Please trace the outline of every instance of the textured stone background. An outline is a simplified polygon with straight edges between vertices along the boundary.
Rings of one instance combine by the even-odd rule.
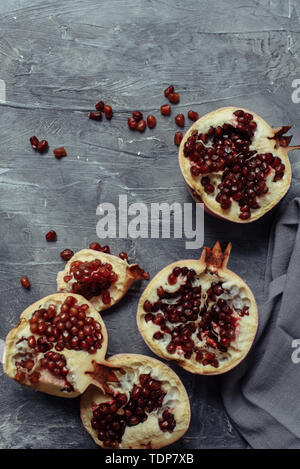
[[[81,249],[96,238],[96,206],[101,202],[112,202],[120,194],[128,194],[131,200],[147,202],[191,202],[177,164],[177,148],[173,145],[174,119],[161,117],[157,109],[165,102],[162,91],[169,84],[174,82],[182,100],[175,110],[185,112],[191,108],[202,114],[224,105],[246,106],[259,113],[274,126],[288,123],[294,125],[295,143],[300,141],[299,105],[291,102],[292,80],[299,77],[299,24],[300,4],[297,0],[225,1],[140,0],[66,1],[2,0],[0,4],[0,78],[6,81],[8,102],[0,104],[0,304],[0,338],[4,339],[25,307],[39,298],[55,291],[55,275],[63,266],[58,253],[64,248]],[[94,443],[82,427],[79,416],[79,400],[65,400],[33,392],[6,378],[0,369],[0,448],[95,448]],[[176,446],[182,448],[240,448],[248,446],[229,421],[223,409],[219,393],[219,379],[193,376],[174,366],[187,388],[192,406],[192,423],[186,435]],[[263,287],[265,259],[270,226],[276,214],[272,212],[262,220],[248,226],[237,226],[205,216],[205,243],[210,246],[217,240],[232,240],[233,248],[230,267],[249,282],[260,305],[264,298]],[[109,334],[109,353],[133,352],[152,355],[137,332],[135,321],[136,306],[144,285],[136,285],[116,308],[103,315]],[[167,264],[186,256],[183,240],[111,240],[113,254],[125,250],[153,274]],[[127,118],[135,107],[158,116],[158,127],[140,134],[128,131]],[[41,156],[32,151],[28,139],[33,134],[47,138],[52,149],[63,144],[68,149],[68,157],[58,162],[50,152]],[[113,105],[114,113],[113,121],[93,122],[87,118],[87,113],[100,98]],[[44,235],[50,228],[55,229],[59,238],[56,244],[45,244]],[[24,273],[30,277],[33,287],[29,293],[21,288],[18,280]],[[300,179],[300,167],[294,151],[292,155],[294,178]],[[200,252],[188,251],[191,257],[199,256]]]

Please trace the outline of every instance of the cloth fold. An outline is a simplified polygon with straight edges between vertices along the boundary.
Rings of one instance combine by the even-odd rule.
[[[226,410],[240,432],[253,448],[300,449],[300,365],[292,361],[293,348],[292,343],[294,339],[300,339],[300,197],[283,202],[278,212],[270,237],[265,280],[265,304],[259,307],[259,329],[254,345],[245,360],[237,367],[220,379],[223,400]]]

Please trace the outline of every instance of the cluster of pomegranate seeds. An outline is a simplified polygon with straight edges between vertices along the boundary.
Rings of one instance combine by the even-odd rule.
[[[110,249],[108,245],[102,246],[97,242],[91,242],[89,246],[90,249],[105,253],[109,254],[110,253]]]
[[[64,147],[60,147],[53,150],[54,157],[55,156],[57,158],[61,158],[67,156],[67,153]]]
[[[89,118],[93,120],[102,120],[102,112],[104,112],[105,118],[109,120],[111,119],[113,115],[113,111],[111,106],[110,105],[106,105],[103,101],[100,101],[95,105],[96,111],[91,111],[88,115]]]
[[[57,235],[55,231],[54,230],[50,230],[45,236],[47,242],[55,242],[57,239]]]
[[[66,261],[70,260],[73,257],[74,253],[73,251],[69,249],[67,249],[63,250],[60,254],[61,258]]]
[[[42,153],[47,150],[49,146],[47,141],[43,139],[40,142],[36,136],[32,136],[31,138],[30,136],[30,141],[32,148],[36,150],[41,153]]]
[[[25,276],[21,278],[20,281],[21,285],[26,289],[29,289],[30,287],[30,282],[27,276]]]
[[[240,317],[249,313],[248,308],[244,306],[243,310],[233,310],[227,301],[220,297],[225,291],[221,282],[212,282],[210,287],[205,294],[200,286],[192,286],[196,279],[196,272],[186,267],[175,267],[168,277],[168,284],[173,285],[178,284],[178,289],[171,293],[160,286],[157,290],[158,300],[153,304],[147,299],[143,306],[145,313],[145,320],[159,326],[161,330],[154,333],[153,339],[158,340],[165,338],[166,334],[171,337],[166,349],[171,354],[179,351],[189,360],[192,356],[204,365],[220,366],[213,349],[226,352],[231,343],[235,338],[235,331]],[[205,344],[200,349],[197,345],[197,339]]]
[[[69,295],[61,306],[59,311],[55,305],[51,305],[47,308],[42,308],[35,311],[29,321],[31,333],[42,336],[37,340],[33,337],[28,338],[28,345],[35,350],[36,353],[44,353],[51,349],[55,346],[56,351],[61,352],[65,348],[69,350],[84,350],[91,354],[96,353],[97,349],[101,348],[103,339],[101,331],[101,324],[88,315],[89,309],[87,304],[77,305],[77,299]]]
[[[107,448],[117,448],[121,442],[127,426],[135,426],[147,420],[149,414],[155,410],[161,408],[166,393],[162,390],[162,386],[161,382],[152,378],[150,374],[141,374],[139,377],[139,384],[134,384],[131,391],[129,401],[126,395],[118,393],[113,399],[108,402],[102,403],[93,408],[93,415],[91,421],[92,428],[98,431],[98,438]],[[176,422],[169,408],[162,413],[162,418],[158,421],[162,431],[166,431],[173,432]]]
[[[147,124],[149,128],[154,128],[156,124],[156,120],[155,116],[151,115],[151,114],[147,116],[147,123],[143,118],[143,114],[139,111],[133,111],[132,113],[132,117],[128,118],[128,125],[131,130],[137,130],[141,132],[145,131]]]
[[[174,86],[173,85],[169,85],[164,91],[164,94],[167,98],[172,104],[176,104],[179,102],[180,98],[179,93],[175,92]]]
[[[215,198],[223,210],[229,210],[233,201],[237,202],[240,208],[239,219],[244,220],[251,218],[251,211],[260,208],[259,199],[269,191],[266,181],[272,170],[274,170],[274,183],[284,176],[285,167],[280,158],[274,157],[272,153],[259,154],[250,148],[257,125],[252,115],[241,110],[234,111],[235,122],[229,124],[225,123],[221,126],[212,127],[205,133],[195,133],[188,138],[184,146],[184,154],[191,162],[191,174],[196,177],[202,175],[201,183],[206,194],[215,194]],[[216,186],[209,176],[210,173],[222,173],[221,182]]]
[[[70,272],[63,278],[67,284],[71,279],[75,279],[75,281],[72,285],[72,292],[80,294],[89,299],[95,296],[101,295],[103,303],[107,305],[110,304],[111,300],[110,294],[108,290],[118,279],[118,275],[114,272],[111,264],[107,263],[102,263],[100,259],[95,259],[91,261],[75,261],[71,263]]]

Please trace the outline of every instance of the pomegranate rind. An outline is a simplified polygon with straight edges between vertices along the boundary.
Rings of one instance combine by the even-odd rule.
[[[90,249],[83,249],[74,254],[74,255],[66,264],[64,270],[59,272],[57,276],[57,290],[60,292],[71,292],[72,279],[69,283],[64,282],[64,277],[69,274],[70,268],[73,261],[90,261],[98,259],[103,263],[108,263],[112,265],[114,271],[118,276],[117,281],[111,285],[107,291],[110,293],[111,301],[109,304],[104,304],[102,300],[101,295],[90,298],[89,301],[94,307],[99,312],[109,309],[121,300],[135,281],[142,279],[142,277],[134,274],[139,265],[135,264],[129,265],[127,261],[113,255]]]
[[[295,147],[285,147],[278,145],[278,139],[276,140],[275,136],[279,128],[274,129],[258,115],[254,112],[241,107],[224,107],[206,114],[196,121],[186,132],[181,142],[179,149],[179,165],[183,176],[190,192],[195,201],[204,203],[207,212],[215,216],[237,223],[249,223],[257,220],[279,203],[279,201],[286,195],[291,183],[291,167],[288,155],[289,150],[295,149]],[[190,171],[190,160],[184,156],[184,145],[188,138],[196,131],[200,133],[206,133],[210,126],[216,127],[225,123],[233,123],[235,119],[233,112],[239,109],[251,114],[256,122],[257,126],[250,149],[256,149],[258,153],[270,153],[281,158],[282,162],[285,166],[285,170],[283,178],[275,182],[272,181],[274,174],[274,169],[267,179],[267,184],[270,189],[268,193],[261,197],[258,197],[258,201],[261,207],[257,209],[251,209],[251,218],[244,220],[239,219],[239,204],[233,200],[231,207],[225,211],[215,199],[216,191],[212,194],[207,194],[204,189],[200,181],[203,175],[197,176],[193,176]],[[213,174],[223,174],[221,172]]]
[[[138,303],[137,316],[137,322],[138,328],[145,342],[152,351],[154,353],[160,357],[171,361],[176,361],[178,365],[190,372],[195,374],[206,375],[218,375],[229,371],[240,363],[245,358],[249,351],[255,338],[258,326],[258,312],[256,302],[254,296],[246,282],[233,272],[226,267],[228,258],[221,268],[214,266],[207,265],[205,262],[205,255],[203,254],[200,260],[194,260],[188,259],[175,262],[165,267],[153,278],[144,291]],[[177,290],[178,285],[169,286],[168,278],[172,271],[176,267],[187,267],[196,271],[196,277],[203,277],[199,284],[204,284],[208,281],[213,282],[228,282],[243,292],[244,297],[249,301],[249,316],[245,316],[241,318],[238,340],[238,349],[234,350],[229,346],[230,358],[219,363],[219,367],[216,368],[210,365],[205,366],[193,359],[185,359],[180,349],[174,354],[170,354],[166,349],[171,336],[167,334],[168,341],[164,343],[160,340],[153,339],[153,334],[161,329],[159,326],[152,323],[152,321],[146,322],[144,318],[147,313],[144,311],[143,306],[146,300],[153,302],[158,301],[157,289],[161,286],[169,291]],[[198,340],[194,338],[196,347]]]
[[[191,415],[189,399],[187,393],[183,384],[177,375],[166,365],[154,358],[136,354],[119,354],[111,357],[102,364],[114,368],[121,368],[126,374],[119,374],[120,380],[120,384],[110,383],[115,392],[124,392],[129,396],[126,385],[131,388],[134,382],[125,379],[130,374],[137,377],[141,374],[146,373],[150,373],[153,378],[163,382],[162,387],[167,394],[164,402],[172,404],[172,409],[176,422],[176,426],[173,432],[162,432],[158,423],[158,412],[161,412],[165,405],[160,409],[149,414],[146,421],[135,426],[130,427],[126,427],[119,449],[158,449],[173,443],[183,436],[189,427]],[[97,445],[106,448],[103,444],[97,437],[97,431],[93,429],[91,425],[92,411],[92,404],[110,401],[111,395],[105,393],[96,385],[91,385],[82,396],[80,406],[82,423]],[[124,385],[121,377],[124,376]]]
[[[93,317],[95,321],[99,322],[101,326],[101,332],[103,336],[102,347],[94,354],[90,354],[86,351],[80,350],[80,351],[64,349],[61,353],[65,356],[69,371],[67,378],[74,387],[74,391],[68,392],[62,390],[64,384],[64,380],[54,376],[47,370],[35,366],[32,371],[37,370],[40,374],[39,384],[35,385],[27,382],[21,384],[31,387],[36,390],[52,395],[69,398],[76,397],[84,392],[86,388],[90,385],[90,377],[86,375],[85,370],[89,369],[93,360],[100,361],[105,358],[108,342],[108,337],[106,327],[101,317],[92,304],[80,295],[75,294],[57,293],[45,297],[34,303],[24,310],[20,317],[19,323],[10,331],[6,338],[3,364],[5,373],[10,377],[14,379],[17,371],[14,358],[18,352],[17,342],[24,337],[26,338],[33,335],[37,340],[40,335],[31,333],[30,328],[29,320],[34,312],[38,309],[54,304],[58,306],[62,305],[67,297],[71,296],[77,299],[77,305],[88,304],[89,308],[87,315]],[[44,354],[38,353],[36,363]],[[72,381],[68,376],[73,376]],[[27,344],[24,340],[21,344]],[[31,348],[27,347],[29,352]]]

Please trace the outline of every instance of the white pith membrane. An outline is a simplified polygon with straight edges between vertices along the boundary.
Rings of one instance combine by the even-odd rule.
[[[291,169],[287,152],[290,148],[279,145],[279,141],[274,138],[275,132],[263,119],[256,114],[246,109],[234,107],[226,107],[217,110],[205,115],[193,124],[182,139],[179,150],[179,162],[181,170],[190,190],[196,201],[203,201],[207,209],[215,215],[240,223],[249,223],[259,218],[277,204],[287,191],[289,187],[291,179]],[[218,126],[222,127],[225,124],[229,124],[236,128],[237,122],[237,116],[233,114],[237,109],[253,115],[253,119],[257,126],[251,139],[251,144],[248,151],[256,151],[256,154],[246,159],[246,163],[258,157],[258,155],[270,153],[275,157],[280,158],[281,162],[285,167],[281,178],[274,181],[275,169],[269,168],[266,172],[266,177],[265,181],[267,192],[253,197],[259,205],[259,208],[253,208],[249,207],[250,217],[246,219],[240,219],[240,208],[239,201],[232,198],[232,193],[230,196],[231,206],[226,209],[222,208],[219,202],[216,201],[216,197],[219,192],[218,186],[222,181],[223,170],[216,171],[195,175],[191,174],[191,168],[194,164],[184,154],[185,144],[191,135],[198,134],[206,134],[212,126],[215,130]],[[210,181],[208,182],[214,186],[214,192],[210,193],[205,192],[204,187],[201,182],[202,177],[208,177]],[[203,146],[211,147],[211,140],[208,140]],[[255,184],[262,180],[254,179]],[[241,182],[242,173],[237,182]],[[245,133],[240,135],[245,137]],[[201,141],[198,136],[199,143]]]
[[[90,386],[81,399],[81,417],[85,427],[97,444],[106,448],[159,448],[170,444],[182,436],[188,428],[190,420],[190,407],[188,397],[183,385],[175,373],[167,366],[155,359],[140,355],[130,354],[121,354],[112,357],[102,364],[110,366],[118,382],[114,382],[107,379],[106,383],[109,389],[105,392],[94,386]],[[142,421],[130,425],[130,417],[126,417],[126,410],[130,401],[135,404],[138,409],[138,400],[131,399],[131,391],[140,383],[139,379],[141,375],[150,375],[151,381],[158,381],[164,394],[161,405],[151,411],[145,410],[139,417]],[[101,404],[106,403],[112,406],[120,394],[125,394],[128,402],[120,406],[110,419],[109,426],[101,430],[106,434],[99,437],[100,429],[92,428],[93,411]],[[119,423],[123,418],[126,422],[126,426],[119,433],[114,430],[115,422]],[[162,431],[159,423],[164,421],[163,414],[169,416],[171,427],[166,424],[166,430]],[[110,427],[116,436],[110,436],[107,432]],[[101,413],[97,421],[103,420]],[[142,398],[147,402],[149,398]],[[132,414],[136,416],[135,410]]]
[[[30,306],[21,314],[19,323],[15,328],[11,330],[6,339],[4,359],[4,371],[10,377],[25,385],[32,387],[37,390],[50,394],[65,397],[75,397],[83,393],[90,383],[90,380],[85,371],[89,369],[93,360],[100,361],[104,359],[107,347],[107,333],[105,325],[101,317],[90,302],[81,296],[73,294],[64,294],[60,293],[47,296]],[[50,342],[45,334],[33,333],[30,329],[30,319],[36,310],[47,309],[51,305],[56,305],[58,315],[61,307],[69,295],[77,300],[76,305],[80,306],[84,305],[88,305],[88,309],[86,309],[86,317],[91,318],[100,325],[98,332],[101,333],[102,339],[97,339],[98,347],[95,352],[91,354],[86,350],[64,349],[60,351],[56,351],[57,340]],[[65,377],[59,375],[55,375],[47,368],[41,367],[41,361],[49,351],[58,354],[60,363],[65,360],[65,366],[68,371]],[[37,351],[28,345],[28,338],[33,336],[37,344],[41,337],[43,342],[51,346],[45,345],[45,352]],[[29,360],[33,360],[34,364],[30,371],[19,363],[25,364]],[[17,376],[18,371],[24,373],[25,376],[21,379]]]
[[[74,255],[67,263],[63,271],[59,272],[57,276],[57,288],[59,292],[72,292],[74,287],[77,282],[70,270],[73,263],[77,261],[86,262],[91,262],[95,260],[100,260],[104,264],[106,263],[112,265],[112,270],[117,276],[117,280],[99,294],[88,298],[90,303],[94,306],[96,310],[100,312],[109,308],[121,300],[132,284],[135,281],[142,279],[147,279],[146,275],[147,273],[136,264],[129,265],[127,261],[115,256],[90,249],[83,249],[74,254]],[[103,291],[108,292],[110,300],[106,305],[103,301]],[[71,278],[66,281],[67,276]],[[82,294],[79,290],[78,293]]]
[[[145,290],[139,302],[137,316],[138,327],[144,339],[153,352],[164,358],[177,361],[179,365],[191,372],[201,374],[219,374],[228,371],[239,363],[247,355],[256,334],[258,320],[256,302],[250,289],[244,281],[225,267],[219,268],[205,264],[202,260],[184,260],[169,265],[156,275]],[[201,301],[197,313],[190,314],[184,322],[179,319],[175,321],[169,321],[170,317],[165,316],[165,312],[152,306],[151,312],[145,311],[144,307],[146,300],[153,305],[160,300],[168,305],[185,304],[180,298],[179,294],[172,298],[161,299],[156,291],[161,287],[169,293],[176,292],[181,285],[185,285],[186,277],[181,274],[177,277],[177,282],[173,285],[169,285],[168,278],[175,268],[194,270],[195,274],[190,291],[201,286],[201,295],[195,299]],[[172,353],[168,352],[167,347],[173,339],[172,332],[177,327],[185,328],[193,323],[197,326],[192,328],[193,332],[188,336],[195,344],[186,351],[180,344],[173,348]],[[217,304],[219,300],[224,300],[231,310],[224,315],[221,306],[220,311],[223,315],[221,328],[217,314],[212,316],[212,320],[207,321],[207,327],[203,327],[203,317],[206,312],[210,313],[213,305]],[[222,287],[223,293],[215,295],[215,299],[208,301],[207,291],[213,283]],[[226,351],[222,346],[221,338],[228,340],[226,334],[230,329],[234,329],[234,335],[226,346]],[[161,325],[153,323],[158,314],[162,314],[165,320]],[[194,299],[188,301],[191,305],[187,310],[192,311]],[[163,330],[166,325],[170,332]],[[154,338],[155,333],[162,337]],[[223,329],[222,336],[219,329]],[[202,326],[202,331],[198,328]]]

